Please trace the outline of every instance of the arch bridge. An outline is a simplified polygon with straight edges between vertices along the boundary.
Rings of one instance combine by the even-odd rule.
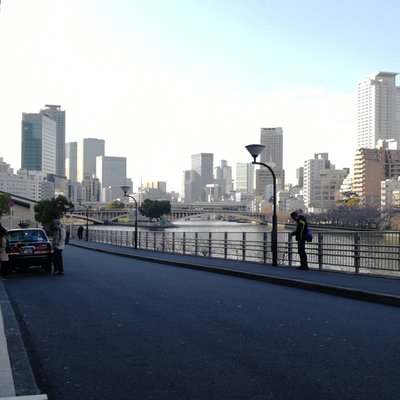
[[[252,221],[262,224],[265,224],[267,215],[247,210],[245,203],[235,202],[220,202],[216,203],[200,202],[189,204],[177,203],[171,204],[171,221],[180,219],[184,219],[192,216],[201,215],[223,215],[229,217],[234,217],[241,220]]]
[[[222,215],[228,217],[236,218],[242,220],[253,221],[258,223],[265,224],[267,215],[247,210],[245,204],[238,202],[215,202],[213,203],[203,202],[190,203],[192,204],[174,203],[171,204],[171,213],[168,215],[171,221],[182,219],[198,215]],[[73,212],[67,213],[67,217],[88,220],[96,224],[102,224],[114,221],[120,218],[128,218],[134,216],[134,209],[89,209],[75,210]]]

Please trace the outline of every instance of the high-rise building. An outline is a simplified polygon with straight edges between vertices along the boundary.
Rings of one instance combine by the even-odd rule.
[[[65,119],[65,111],[61,109],[61,105],[45,105],[45,108],[40,110],[40,113],[46,115],[50,117],[56,121],[56,174],[60,176],[65,176],[65,126],[66,128]]]
[[[250,163],[236,163],[236,191],[242,193],[247,193],[252,194],[254,191],[254,165]]]
[[[191,156],[193,176],[192,184],[191,191],[192,189],[191,197],[192,201],[206,201],[206,193],[205,191],[206,185],[213,183],[214,180],[213,175],[213,153],[200,153]]]
[[[273,168],[279,169],[283,169],[283,130],[279,127],[274,128],[261,128],[260,140],[260,144],[266,146],[260,156],[260,162],[267,164]]]
[[[73,183],[77,182],[77,150],[78,146],[77,142],[71,142],[66,144],[65,168],[65,173],[67,178]]]
[[[96,177],[99,179],[101,187],[101,193],[100,200],[103,202],[109,202],[122,197],[121,190],[121,186],[125,186],[127,181],[126,174],[126,157],[98,156],[96,159]]]
[[[232,192],[233,191],[232,172],[232,168],[228,165],[226,160],[221,160],[221,165],[216,167],[215,168],[215,172],[214,176],[215,180],[215,183],[218,183],[222,191],[222,196],[223,196]]]
[[[359,196],[361,203],[366,206],[379,206],[381,203],[381,182],[390,179],[397,179],[400,175],[400,150],[389,148],[390,142],[384,141],[379,141],[377,148],[371,149],[363,148],[356,151],[354,166],[353,187],[353,191]]]
[[[21,136],[21,168],[30,171],[40,171],[46,174],[56,174],[56,121],[47,115],[38,113],[22,113]]]
[[[78,182],[82,182],[85,179],[89,179],[96,175],[96,156],[105,156],[105,141],[101,139],[91,138],[86,138],[78,142],[78,149],[77,176]]]
[[[314,154],[314,159],[306,160],[304,163],[304,182],[303,193],[305,206],[308,212],[322,212],[336,207],[336,202],[343,180],[349,175],[349,169],[345,168],[340,170],[336,170],[334,165],[331,164],[327,153],[320,153],[318,154]]]
[[[379,139],[394,139],[400,143],[400,87],[396,87],[396,76],[399,73],[385,72],[377,72],[370,75],[358,84],[357,103],[357,148],[375,148]]]

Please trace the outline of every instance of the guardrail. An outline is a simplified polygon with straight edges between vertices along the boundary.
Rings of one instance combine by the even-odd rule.
[[[314,268],[359,273],[368,273],[395,276],[400,276],[400,232],[387,232],[322,231],[314,233],[313,243],[307,243],[306,248],[310,267]],[[138,249],[145,249],[180,254],[192,255],[262,263],[272,263],[271,240],[270,232],[205,232],[144,231],[138,231]],[[114,230],[89,230],[89,241],[104,243],[128,247],[134,247],[134,236],[133,231]],[[297,251],[297,242],[286,232],[278,232],[278,264],[291,266],[299,263]],[[72,227],[71,238],[77,238],[76,228]]]

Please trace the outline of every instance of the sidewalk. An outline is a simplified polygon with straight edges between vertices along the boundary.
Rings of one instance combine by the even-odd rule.
[[[100,243],[71,240],[69,245],[90,249],[116,255],[188,268],[223,274],[288,286],[352,298],[365,301],[369,301],[396,306],[400,306],[400,278],[395,278],[337,272],[325,270],[311,269],[306,271],[287,266],[277,266],[248,262],[210,258],[198,256],[182,255],[150,250],[145,250]]]
[[[283,266],[274,267],[270,265],[255,263],[167,253],[149,250],[136,249],[113,245],[75,240],[71,240],[68,246],[74,246],[115,255],[180,267],[239,277],[243,279],[249,279],[298,288],[304,290],[309,290],[366,301],[400,307],[400,278],[370,276],[311,269],[307,271],[299,270],[293,267]],[[28,394],[38,393],[23,346],[18,327],[2,282],[0,277],[0,400],[8,399],[27,399],[34,400],[47,399],[46,395],[35,394],[30,396]],[[10,353],[18,365],[18,369],[23,369],[20,375],[24,377],[24,388],[17,390],[18,382],[14,382],[10,365]],[[5,334],[5,326],[12,332],[11,337]],[[18,391],[19,397],[14,397]]]

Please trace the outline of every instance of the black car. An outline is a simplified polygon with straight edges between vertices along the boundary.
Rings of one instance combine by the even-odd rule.
[[[47,272],[51,272],[52,268],[51,254],[52,252],[51,244],[44,230],[39,228],[23,228],[19,229],[12,229],[8,230],[8,243],[7,250],[9,258],[8,269],[16,271],[21,270],[27,270],[31,268],[42,268]]]

